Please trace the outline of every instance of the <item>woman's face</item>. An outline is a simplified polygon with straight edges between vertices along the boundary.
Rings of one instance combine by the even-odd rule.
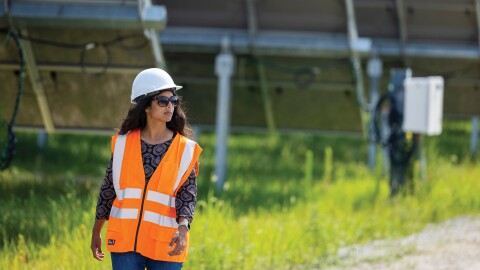
[[[156,120],[164,122],[170,122],[173,116],[174,108],[177,104],[175,100],[179,98],[173,95],[172,91],[164,91],[153,97],[150,107],[147,107],[146,111],[147,115],[147,119],[150,118],[153,120]]]

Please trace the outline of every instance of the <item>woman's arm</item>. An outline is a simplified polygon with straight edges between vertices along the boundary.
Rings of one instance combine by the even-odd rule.
[[[194,168],[185,183],[180,187],[176,197],[176,202],[177,222],[180,223],[187,221],[191,223],[193,219],[196,204],[197,192],[196,173]],[[179,226],[178,231],[174,236],[171,241],[169,247],[176,246],[168,254],[172,256],[180,255],[185,249],[187,244],[186,240],[186,236],[190,226]]]
[[[104,224],[106,220],[104,219],[97,219],[94,224],[92,231],[91,247],[92,253],[94,258],[100,261],[102,261],[105,255],[105,254],[102,250],[102,243],[101,232]]]
[[[102,242],[101,233],[104,223],[108,219],[113,202],[116,196],[115,191],[113,186],[112,175],[112,169],[113,155],[108,165],[102,185],[100,189],[97,202],[96,213],[96,219],[92,230],[91,247],[92,253],[94,258],[100,261],[102,261],[105,255],[102,249]]]
[[[108,220],[114,199],[116,198],[116,195],[113,183],[112,176],[112,169],[113,155],[106,170],[106,171],[102,185],[100,188],[97,202],[96,211],[96,219],[104,219]]]
[[[181,222],[180,218],[182,217],[187,219],[190,224],[193,219],[196,205],[198,186],[197,188],[196,173],[195,168],[194,168],[188,178],[184,183],[179,189],[176,196],[176,204],[177,222]]]

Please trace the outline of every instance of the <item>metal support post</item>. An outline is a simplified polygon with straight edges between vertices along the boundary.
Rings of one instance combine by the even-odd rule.
[[[152,50],[155,60],[155,65],[160,68],[165,69],[167,68],[160,40],[159,33],[155,29],[144,27],[144,35],[149,39],[151,44]],[[146,19],[147,15],[147,11],[152,5],[151,0],[142,0],[138,2],[138,8],[140,17],[143,23]],[[166,17],[166,15],[163,16]]]
[[[420,180],[424,180],[426,179],[427,161],[425,150],[424,136],[420,134],[418,134],[418,151],[420,167],[419,170],[419,176]]]
[[[405,54],[405,48],[407,43],[408,33],[406,21],[406,18],[404,4],[403,0],[396,0],[395,2],[397,14],[397,19],[399,31],[400,46],[401,54],[403,57]]]
[[[480,54],[480,0],[475,0],[475,9],[476,13],[477,29],[477,43],[479,52]]]
[[[367,72],[370,78],[371,94],[370,102],[371,106],[370,111],[371,111],[371,115],[369,127],[369,159],[368,164],[370,171],[374,171],[376,164],[376,146],[375,125],[374,121],[375,117],[375,107],[377,103],[379,98],[379,94],[378,87],[380,78],[382,74],[382,62],[374,52],[368,61]]]
[[[359,41],[356,21],[355,14],[354,4],[353,0],[345,0],[346,14],[347,20],[348,42],[349,47],[350,51],[350,59],[355,80],[355,85],[357,96],[357,100],[360,106],[363,111],[368,112],[370,108],[370,106],[365,99],[364,90],[363,71],[360,57],[358,49],[359,49]]]
[[[264,66],[263,59],[260,57],[258,58],[259,62],[257,66],[260,83],[260,86],[264,103],[265,117],[269,133],[272,134],[276,132],[276,128],[272,102],[270,96],[268,84],[268,81],[266,77],[265,67]]]
[[[390,165],[391,167],[389,156],[390,156],[389,151],[389,149],[386,143],[386,139],[382,142],[382,176],[384,176],[388,174],[390,170]],[[384,110],[382,110],[381,115],[381,134],[382,138],[387,138],[389,138],[388,137],[390,133],[390,128],[388,124],[388,111]]]
[[[215,162],[215,169],[216,189],[219,191],[223,191],[224,183],[226,179],[227,167],[228,162],[227,161],[228,138],[230,122],[231,100],[231,78],[233,74],[235,61],[234,57],[230,50],[230,46],[228,37],[224,37],[222,41],[222,49],[221,53],[217,55],[215,63],[215,73],[218,77],[218,91],[217,98],[216,121],[216,139]]]
[[[44,131],[39,131],[37,134],[37,147],[41,150],[45,149],[47,145],[48,137],[48,133],[47,133]]]
[[[257,19],[255,7],[255,0],[246,0],[248,29],[251,49],[252,54],[256,56],[257,64],[257,72],[261,89],[264,107],[265,117],[268,130],[270,134],[276,133],[275,117],[274,119],[273,107],[270,96],[269,91],[268,81],[266,75],[264,61],[263,57],[257,56],[256,49],[256,39],[258,28],[257,23]]]
[[[166,70],[167,68],[160,39],[159,34],[156,30],[152,29],[146,29],[145,32],[145,36],[150,40],[152,48],[152,50],[155,60],[155,65],[158,67]]]
[[[38,70],[35,58],[32,47],[30,41],[24,39],[20,41],[24,51],[28,74],[32,87],[37,98],[37,101],[40,109],[40,113],[42,118],[45,129],[49,134],[55,131],[53,119],[48,103]],[[20,31],[23,35],[28,36],[26,29]]]
[[[475,158],[477,150],[478,142],[478,116],[473,116],[472,119],[471,141],[470,146],[470,153],[472,158]]]

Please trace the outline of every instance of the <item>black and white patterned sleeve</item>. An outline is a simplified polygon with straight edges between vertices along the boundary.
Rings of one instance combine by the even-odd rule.
[[[112,206],[113,202],[116,197],[112,179],[112,169],[113,155],[108,165],[102,185],[99,192],[96,209],[96,219],[108,219]]]
[[[177,222],[179,217],[184,217],[191,223],[193,219],[196,205],[197,197],[197,185],[195,168],[194,168],[188,178],[185,182],[179,189],[176,196],[176,204]]]

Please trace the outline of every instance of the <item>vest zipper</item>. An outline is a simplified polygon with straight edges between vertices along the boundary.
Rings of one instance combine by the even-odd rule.
[[[145,196],[148,183],[145,183],[145,184],[142,196],[142,201],[140,210],[140,214],[138,222],[138,224],[136,232],[134,246],[134,250],[132,251],[136,252],[137,243],[139,230],[140,228],[141,222],[143,215],[143,211]]]

